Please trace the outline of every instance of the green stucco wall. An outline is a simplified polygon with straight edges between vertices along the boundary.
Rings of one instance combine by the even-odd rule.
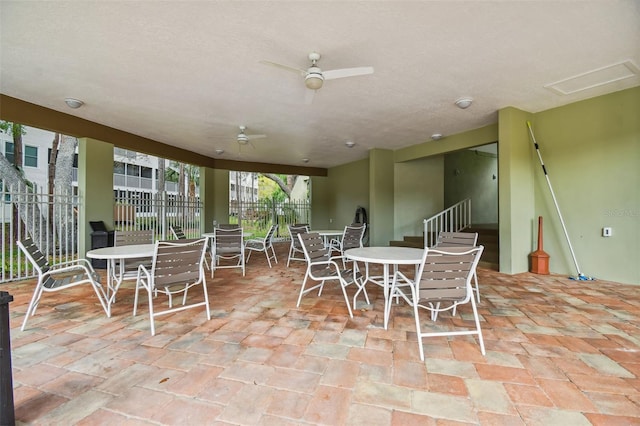
[[[537,113],[531,120],[536,138],[581,272],[588,276],[625,283],[640,284],[640,175],[640,87],[638,87]],[[537,166],[534,173],[535,191],[535,216],[541,215],[544,219],[544,249],[550,256],[550,268],[552,272],[573,275],[577,273],[549,188],[541,168]],[[602,227],[612,227],[613,237],[602,237]],[[531,155],[536,155],[532,145],[530,145]]]
[[[447,208],[467,198],[471,199],[471,221],[472,225],[483,224],[498,224],[498,186],[497,182],[498,172],[498,162],[496,154],[475,150],[467,149],[444,155],[444,208]]]
[[[394,171],[395,175],[394,186],[394,240],[401,240],[406,236],[422,236],[424,232],[423,220],[441,211],[444,207],[444,155],[436,155],[429,157],[395,164]]]

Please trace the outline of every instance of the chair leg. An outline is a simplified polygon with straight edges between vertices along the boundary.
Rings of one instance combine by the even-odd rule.
[[[422,337],[423,338],[421,331],[418,302],[414,297],[414,301],[413,305],[417,336],[420,357],[421,361],[424,361],[424,353]]]
[[[471,302],[477,331],[479,344],[480,346],[482,355],[486,355],[485,350],[483,339],[479,318],[475,301],[474,297],[471,297]]]
[[[346,290],[346,284],[341,281],[343,280],[339,280],[339,285],[340,283],[341,287],[344,297],[346,305],[347,306],[350,317],[353,318],[353,315],[348,296]]]
[[[287,263],[287,268],[289,267],[290,261],[292,256],[293,246],[291,246],[289,252]]]
[[[43,291],[42,286],[39,281],[33,293],[32,299],[26,311],[24,320],[22,325],[21,330],[24,331],[27,321],[29,317],[34,315],[41,296]]]
[[[101,286],[98,284],[92,281],[91,284],[108,318],[109,316],[110,318],[110,309],[108,306],[108,302],[106,298],[106,296]]]
[[[149,312],[150,320],[151,335],[154,336],[155,334],[154,314],[153,311],[153,300],[152,293],[151,289],[147,289],[148,291]]]
[[[477,301],[479,303],[480,303],[480,299],[479,286],[478,281],[477,274],[474,270],[475,293],[476,291]]]
[[[309,274],[307,273],[306,272],[300,291],[297,303],[297,305],[295,306],[299,307],[301,302],[302,295],[304,294],[304,291]]]
[[[278,262],[275,250],[272,244],[270,247],[273,257],[271,258],[273,258],[275,263],[277,264]]]

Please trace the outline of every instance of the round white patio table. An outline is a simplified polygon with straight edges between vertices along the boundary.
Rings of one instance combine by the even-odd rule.
[[[398,265],[416,265],[416,270],[422,259],[424,250],[416,248],[392,246],[375,246],[373,247],[366,247],[349,249],[345,251],[344,256],[348,259],[365,263],[365,276],[361,288],[369,281],[382,286],[385,298],[384,315],[384,329],[388,328],[387,305],[392,302],[389,296],[390,284],[390,276],[389,269],[392,264],[396,270]],[[373,277],[369,275],[369,263],[381,264],[383,268],[382,283],[377,276]],[[360,289],[354,295],[354,309],[355,307],[355,301]]]
[[[311,230],[308,232],[313,233],[318,233],[324,239],[324,243],[325,247],[329,247],[329,238],[331,237],[338,236],[342,236],[344,232],[344,230],[330,230],[327,229],[323,230]]]
[[[136,244],[113,247],[107,247],[89,250],[86,254],[87,258],[107,260],[107,304],[108,310],[107,314],[109,318],[111,314],[110,308],[115,299],[115,295],[122,281],[118,279],[114,288],[113,283],[113,270],[115,270],[115,262],[118,260],[122,261],[126,259],[146,257],[153,257],[155,249],[155,244]]]

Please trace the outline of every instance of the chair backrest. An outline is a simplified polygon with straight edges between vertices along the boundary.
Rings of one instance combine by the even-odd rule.
[[[167,287],[175,284],[186,285],[197,283],[204,279],[204,269],[203,264],[206,251],[206,238],[199,239],[188,239],[165,241],[157,241],[154,254],[151,275],[152,273],[154,287]]]
[[[179,240],[183,239],[186,239],[186,237],[181,227],[179,226],[173,226],[173,225],[169,227],[174,238],[175,239]]]
[[[300,244],[298,237],[297,239],[298,234],[304,233],[308,233],[309,231],[308,225],[304,224],[299,224],[301,225],[288,225],[288,228],[291,240],[293,246],[299,248],[301,247]]]
[[[273,224],[269,230],[267,234],[264,239],[265,246],[269,246],[271,243],[273,239],[275,232],[277,228],[277,225]]]
[[[215,250],[217,255],[232,253],[239,253],[243,251],[243,232],[242,228],[235,226],[237,227],[231,229],[219,228],[214,228],[214,238]]]
[[[41,275],[49,270],[50,266],[46,257],[35,244],[31,238],[26,238],[22,240],[17,242],[18,247],[20,248],[34,268],[36,269],[39,275]]]
[[[472,278],[484,248],[483,246],[473,247],[450,247],[443,249],[432,249],[426,248],[418,273],[419,277],[418,294],[420,300],[439,301],[450,301],[460,303],[468,302],[473,293],[471,283]]]
[[[324,243],[324,239],[317,233],[312,232],[310,233],[298,233],[297,237],[304,253],[309,266],[317,262],[327,262],[330,258],[330,254]]]
[[[228,224],[218,224],[214,227],[216,228],[221,229],[237,229],[241,227],[237,224],[230,224],[226,223]]]
[[[476,246],[478,237],[478,233],[464,232],[440,232],[438,236],[436,247],[458,247],[463,246],[468,247],[472,247]]]
[[[138,244],[152,244],[154,241],[154,230],[134,230],[132,231],[115,231],[114,236],[114,246],[122,246]]]
[[[354,224],[346,226],[343,234],[342,243],[342,251],[353,248],[358,248],[363,247],[362,241],[365,232],[366,224]]]

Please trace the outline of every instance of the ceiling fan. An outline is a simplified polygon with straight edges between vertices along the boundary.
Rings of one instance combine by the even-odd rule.
[[[305,86],[312,91],[311,96],[316,91],[322,87],[325,80],[331,80],[340,78],[351,77],[373,74],[374,68],[369,66],[365,67],[347,68],[323,71],[318,67],[318,62],[322,56],[316,52],[312,52],[307,56],[311,62],[311,66],[305,70],[269,61],[260,61],[264,64],[273,66],[297,73],[303,76],[305,80]],[[308,100],[310,103],[309,95]]]
[[[247,130],[247,126],[241,125],[239,127],[240,132],[237,136],[237,143],[239,144],[239,148],[240,148],[245,145],[250,144],[253,146],[253,144],[251,144],[251,140],[255,139],[266,138],[266,135],[262,134],[248,135],[244,132]]]

